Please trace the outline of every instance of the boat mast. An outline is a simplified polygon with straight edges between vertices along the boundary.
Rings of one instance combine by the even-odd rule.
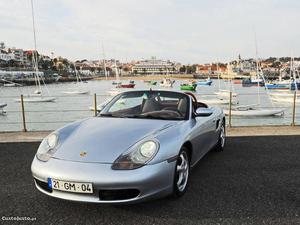
[[[116,59],[114,61],[115,67],[116,79],[118,83],[119,81],[119,73],[116,61]]]
[[[75,62],[72,64],[74,65],[74,69],[76,78],[76,82],[78,85],[79,81],[79,78],[78,71],[77,71]]]
[[[220,92],[220,75],[219,66],[219,62],[217,62],[217,69],[218,83],[218,88]]]
[[[34,39],[34,53],[32,54],[34,67],[35,71],[35,77],[37,81],[39,90],[40,94],[41,92],[41,86],[39,76],[38,63],[38,59],[36,43],[36,35],[35,22],[34,11],[33,0],[31,0],[31,4],[32,20],[33,33]]]
[[[295,91],[296,93],[298,89],[296,76],[296,72],[294,64],[294,58],[292,55],[291,60],[291,66],[290,71],[292,71],[293,75],[294,83],[295,87]]]
[[[257,87],[258,98],[257,101],[258,105],[260,105],[260,97],[259,82],[259,66],[258,55],[257,40],[256,36],[256,32],[254,30],[255,45],[255,49],[256,65],[256,71]]]
[[[105,57],[104,46],[102,42],[102,49],[103,59],[104,73],[106,79],[107,81],[107,73],[106,68]]]

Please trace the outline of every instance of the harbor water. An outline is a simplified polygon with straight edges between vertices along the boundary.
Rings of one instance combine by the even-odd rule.
[[[56,102],[32,103],[25,103],[25,113],[27,130],[51,130],[56,129],[70,122],[88,117],[94,116],[94,112],[88,108],[93,106],[93,93],[97,94],[97,102],[98,104],[112,97],[106,92],[114,88],[111,80],[92,80],[87,83],[78,84],[74,83],[59,83],[47,85],[47,89],[43,86],[43,93],[46,94],[48,88],[50,95],[56,97]],[[259,104],[261,108],[279,108],[284,109],[284,115],[280,116],[258,117],[232,117],[232,125],[237,126],[277,125],[291,125],[292,119],[293,103],[272,103],[269,98],[267,92],[264,87],[244,87],[240,84],[232,84],[232,90],[238,94],[237,98],[240,105],[246,105]],[[0,86],[0,102],[7,103],[6,111],[6,115],[0,115],[0,131],[19,131],[23,129],[22,124],[21,103],[15,101],[22,94],[25,96],[31,94],[36,90],[36,86],[12,87],[6,87]],[[212,86],[198,86],[195,94],[198,100],[205,99],[217,99],[216,93],[219,89],[219,85],[223,89],[227,89],[230,85],[227,81],[221,80],[219,84],[218,80],[213,80]],[[163,88],[159,86],[159,79],[156,86],[150,85],[140,80],[135,80],[136,85],[135,90],[146,89],[162,89],[180,91],[180,84],[185,83],[185,80],[177,80],[172,88]],[[81,95],[67,95],[62,93],[72,88],[89,90],[89,94]],[[300,102],[296,108],[296,124],[300,124]],[[228,108],[228,105],[219,105],[219,107]],[[130,82],[122,80],[123,83]]]

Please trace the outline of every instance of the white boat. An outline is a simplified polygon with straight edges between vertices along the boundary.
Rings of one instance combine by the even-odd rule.
[[[8,80],[2,79],[0,79],[4,82],[3,86],[6,87],[11,87],[22,86],[22,85]]]
[[[33,6],[33,1],[31,1],[32,17],[33,32],[34,40],[34,50],[32,54],[32,61],[35,72],[34,71],[34,76],[37,89],[34,93],[35,94],[28,95],[23,97],[23,101],[29,103],[33,103],[52,102],[56,100],[56,98],[51,96],[50,95],[49,90],[46,88],[47,92],[48,92],[48,96],[43,96],[42,93],[41,85],[41,81],[43,82],[45,87],[47,86],[46,85],[44,81],[42,75],[40,78],[40,73],[38,67],[38,58],[36,44],[36,39],[35,24]],[[20,102],[21,100],[21,98],[17,98],[19,99],[15,99],[15,101]]]
[[[14,83],[6,83],[2,86],[7,87],[15,87],[18,86]]]
[[[82,95],[90,93],[88,92],[90,91],[82,88],[77,89],[73,88],[66,91],[61,92],[64,94],[71,95]],[[76,68],[76,66],[74,62],[74,67],[76,78],[76,85],[80,87],[83,83],[81,78]]]
[[[253,116],[257,117],[262,116],[276,116],[285,114],[283,109],[265,109],[259,108],[261,109],[249,108],[246,109],[232,109],[231,111],[231,115],[234,116],[245,116],[245,117],[249,116]],[[223,112],[226,114],[224,115],[229,115],[229,110],[227,109],[223,109]]]
[[[27,96],[29,97],[24,96],[23,98],[23,102],[32,103],[48,102],[53,102],[57,99],[55,97],[41,96]],[[19,99],[15,99],[16,102],[21,102],[21,98],[17,98]]]
[[[160,86],[163,87],[173,87],[173,85],[175,82],[175,80],[172,80],[168,78],[163,79],[160,83]]]
[[[62,93],[70,95],[82,95],[87,94],[90,92],[87,90],[76,90],[78,89],[74,90],[64,91]]]

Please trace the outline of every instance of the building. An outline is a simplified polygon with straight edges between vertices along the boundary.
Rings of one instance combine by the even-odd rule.
[[[206,64],[202,65],[197,65],[196,68],[196,74],[211,75],[216,75],[226,71],[226,67],[224,65],[212,64]]]
[[[7,62],[14,59],[14,55],[13,54],[2,51],[0,53],[0,60]]]
[[[25,65],[31,64],[30,63],[28,57],[28,56],[27,52],[22,49],[13,48],[11,49],[10,50],[14,56],[14,60],[19,63]]]
[[[170,74],[177,73],[177,68],[176,70],[175,64],[169,61],[159,60],[154,57],[153,57],[149,60],[143,60],[138,62],[133,65],[131,69],[133,74],[145,74],[143,75],[150,74]]]

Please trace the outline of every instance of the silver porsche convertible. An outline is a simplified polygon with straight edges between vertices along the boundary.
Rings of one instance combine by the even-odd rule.
[[[154,90],[124,92],[116,96],[103,107],[97,116],[72,123],[53,132],[42,141],[33,160],[31,168],[36,188],[46,194],[58,198],[76,201],[103,203],[122,203],[137,202],[169,195],[180,197],[186,192],[191,168],[210,150],[223,151],[225,143],[225,118],[221,108],[211,108],[197,100],[193,94],[179,92]]]

